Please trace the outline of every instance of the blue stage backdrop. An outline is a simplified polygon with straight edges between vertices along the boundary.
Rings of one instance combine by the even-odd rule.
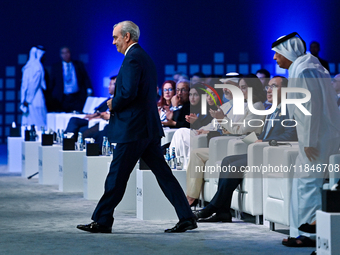
[[[153,1],[149,0],[113,1],[106,0],[96,1],[67,0],[52,1],[34,0],[30,1],[18,0],[3,0],[0,4],[0,31],[1,35],[0,46],[0,97],[1,101],[0,110],[0,143],[5,141],[5,136],[8,132],[11,119],[20,123],[20,113],[18,108],[21,70],[31,46],[37,44],[45,45],[47,52],[45,65],[48,69],[52,64],[59,60],[59,47],[66,45],[70,47],[74,58],[84,61],[94,87],[95,96],[107,96],[107,89],[104,85],[104,78],[118,73],[123,57],[112,44],[112,29],[114,24],[123,20],[132,20],[140,26],[141,31],[140,44],[151,56],[157,65],[159,85],[176,70],[183,70],[190,74],[196,70],[205,71],[207,75],[214,74],[223,74],[232,70],[247,72],[253,71],[258,67],[267,67],[272,73],[276,72],[275,63],[272,59],[273,53],[270,48],[272,42],[282,35],[295,31],[299,32],[308,44],[313,40],[319,41],[321,45],[320,56],[332,63],[332,74],[340,72],[340,52],[336,47],[339,37],[340,24],[338,20],[339,1],[311,1],[297,0],[275,1],[248,1],[244,0],[236,1]]]

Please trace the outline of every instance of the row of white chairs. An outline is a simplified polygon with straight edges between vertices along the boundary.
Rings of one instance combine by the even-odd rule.
[[[263,173],[246,173],[245,177],[241,185],[234,191],[232,201],[231,208],[238,212],[243,212],[252,215],[256,217],[256,223],[260,224],[260,216],[263,215],[263,220],[269,222],[270,229],[275,229],[274,224],[277,223],[288,226],[290,225],[289,220],[291,192],[293,174],[295,170],[295,161],[298,154],[298,142],[289,142],[289,145],[269,146],[268,142],[255,143],[248,145],[240,139],[233,136],[221,136],[210,139],[209,146],[209,159],[206,163],[206,169],[220,165],[223,157],[234,155],[247,154],[248,164],[249,169],[262,168],[267,167],[267,172]],[[212,174],[207,171],[204,175],[204,180],[201,197],[205,202],[210,202],[217,191],[219,172]],[[206,147],[207,139],[207,135],[201,135],[191,139],[191,149]],[[340,177],[340,173],[334,171],[330,173],[330,185],[334,184],[335,180]],[[340,164],[340,154],[330,156],[330,164]],[[272,167],[274,173],[269,173],[268,165]]]

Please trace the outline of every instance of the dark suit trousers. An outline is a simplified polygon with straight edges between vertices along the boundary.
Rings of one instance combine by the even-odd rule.
[[[69,121],[67,127],[65,131],[65,133],[70,132],[74,133],[74,137],[76,140],[78,136],[78,132],[84,133],[83,132],[88,129],[88,124],[90,122],[86,119],[76,117],[72,117]]]
[[[221,172],[218,185],[218,189],[207,208],[212,209],[218,214],[221,213],[229,213],[230,209],[233,192],[238,186],[238,185],[242,183],[243,177],[243,173],[240,172],[240,166],[247,166],[247,154],[240,155],[236,155],[225,157],[222,161],[221,165],[221,169],[223,169],[223,166],[227,167],[230,165],[231,167],[234,166],[237,172]]]
[[[188,219],[194,216],[188,204],[187,200],[183,191],[177,180],[173,175],[171,170],[165,161],[161,149],[159,136],[154,138],[147,138],[132,142],[126,143],[118,143],[113,153],[113,157],[108,175],[105,182],[105,190],[92,216],[92,219],[102,225],[111,227],[113,223],[113,213],[115,208],[119,203],[123,197],[130,174],[132,171],[139,158],[142,158],[154,174],[163,192],[170,202],[175,208],[177,215],[179,219]]]

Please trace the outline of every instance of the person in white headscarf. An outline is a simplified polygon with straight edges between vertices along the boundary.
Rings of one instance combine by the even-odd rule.
[[[23,77],[22,75],[21,94],[21,103],[20,108],[23,113],[22,116],[22,125],[35,125],[39,127],[46,126],[46,118],[47,112],[43,90],[46,90],[46,85],[44,77],[45,76],[44,69],[42,65],[41,60],[45,52],[41,46],[31,47],[29,59],[26,64],[22,69]]]
[[[321,64],[317,58],[310,54],[305,53],[306,49],[305,42],[299,37],[297,33],[293,33],[278,39],[271,47],[275,52],[274,58],[279,66],[289,71],[289,78],[288,87],[291,88],[297,87],[307,89],[311,95],[310,101],[302,104],[311,115],[305,115],[299,108],[294,105],[288,105],[288,110],[291,118],[295,119],[297,123],[297,132],[299,144],[299,153],[296,160],[296,171],[293,178],[292,187],[290,215],[290,238],[282,240],[282,244],[293,247],[308,246],[315,246],[315,234],[310,234],[299,230],[300,226],[305,223],[310,224],[316,220],[316,210],[321,210],[321,190],[324,179],[327,175],[327,171],[323,171],[324,164],[328,164],[330,155],[335,154],[339,152],[340,139],[340,114],[337,105],[337,96],[334,89],[331,85],[331,81],[329,73]],[[306,97],[301,93],[288,93],[286,98],[293,99],[300,99]],[[321,165],[322,171],[317,171]]]

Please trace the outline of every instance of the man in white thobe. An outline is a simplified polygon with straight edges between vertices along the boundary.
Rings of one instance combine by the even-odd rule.
[[[45,51],[41,46],[31,47],[29,59],[26,64],[22,69],[23,77],[22,75],[21,94],[21,103],[20,108],[23,112],[22,117],[22,125],[34,125],[38,127],[46,126],[46,118],[47,112],[43,90],[46,90],[45,76],[44,69],[42,65],[41,60],[45,52]]]
[[[328,164],[330,155],[338,153],[340,141],[340,114],[337,105],[337,96],[335,90],[331,85],[331,81],[329,73],[320,63],[318,59],[310,54],[305,54],[306,48],[305,43],[297,33],[292,34],[282,37],[273,43],[272,48],[275,52],[274,58],[279,66],[289,71],[289,77],[288,88],[293,88],[295,87],[307,89],[311,94],[311,99],[307,102],[302,104],[312,115],[305,115],[299,108],[294,105],[288,105],[290,117],[297,121],[297,132],[299,144],[299,153],[296,160],[296,170],[292,184],[291,204],[290,215],[290,238],[284,239],[282,243],[287,246],[315,246],[315,234],[310,234],[298,230],[299,226],[305,223],[310,224],[316,220],[316,210],[321,210],[321,190],[324,179],[327,175],[327,171],[323,171],[324,164]],[[300,99],[306,97],[301,93],[287,93],[288,99]],[[322,170],[321,172],[316,171],[321,166]]]

